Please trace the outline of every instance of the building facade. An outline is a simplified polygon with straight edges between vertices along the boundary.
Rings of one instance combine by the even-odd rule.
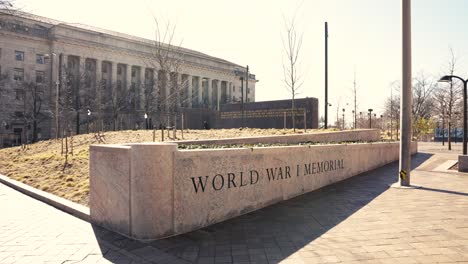
[[[53,138],[72,126],[74,134],[87,131],[91,122],[95,125],[98,114],[100,126],[104,129],[132,129],[136,127],[148,126],[148,119],[153,119],[152,124],[157,126],[161,111],[170,112],[179,109],[202,108],[219,110],[221,105],[231,103],[254,102],[256,78],[252,73],[247,76],[246,68],[231,62],[195,51],[178,47],[174,49],[150,40],[79,24],[72,24],[38,16],[29,13],[0,10],[0,134],[3,134],[1,145],[5,145],[7,141],[14,144],[35,139]],[[161,59],[159,54],[166,54],[173,67],[166,67],[160,63]]]

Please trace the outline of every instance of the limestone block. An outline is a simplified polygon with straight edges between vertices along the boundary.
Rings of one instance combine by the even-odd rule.
[[[130,195],[130,190],[129,186],[131,165],[130,152],[130,147],[119,145],[92,145],[90,148],[90,216],[93,222],[99,225],[122,234],[130,235],[130,209],[129,205]]]
[[[458,171],[461,172],[468,172],[468,155],[459,155],[458,158]]]
[[[130,201],[131,213],[130,211],[132,237],[143,239],[168,236],[174,233],[173,228],[173,167],[174,169],[173,159],[174,153],[177,149],[177,144],[171,143],[144,143],[140,144],[131,144],[131,156],[132,164],[131,169],[130,190],[131,194]]]

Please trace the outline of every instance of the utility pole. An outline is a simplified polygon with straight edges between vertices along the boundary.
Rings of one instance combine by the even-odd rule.
[[[246,85],[245,94],[245,98],[247,98],[247,95],[249,90],[248,86],[249,78],[249,67],[247,64],[246,69]],[[245,127],[245,105],[243,102],[242,107],[242,126]]]
[[[325,129],[329,128],[328,127],[328,24],[329,23],[325,22],[325,105]]]
[[[391,94],[390,111],[390,136],[392,141],[393,139],[393,133],[392,135],[393,129],[393,98],[392,94],[393,90],[393,86],[391,86]]]
[[[356,71],[354,68],[354,79],[353,83],[354,101],[354,106],[353,117],[354,129],[356,129],[356,123],[357,107],[357,99],[356,76]]]
[[[244,81],[243,79],[245,78],[241,77],[240,76],[241,84],[241,128],[243,128],[244,124],[244,90],[243,85]]]
[[[401,117],[400,121],[401,127],[400,148],[399,172],[399,182],[400,186],[410,186],[411,155],[411,108],[412,101],[411,82],[412,75],[411,42],[411,0],[402,0],[402,73],[401,106]]]

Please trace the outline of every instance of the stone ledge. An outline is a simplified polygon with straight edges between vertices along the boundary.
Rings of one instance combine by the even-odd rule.
[[[31,197],[47,204],[61,210],[74,216],[80,219],[85,221],[90,222],[90,212],[89,208],[79,204],[72,202],[68,200],[54,195],[37,189],[15,180],[9,178],[1,174],[0,175],[0,183],[1,183]]]
[[[234,138],[212,139],[191,140],[167,141],[167,143],[174,143],[186,145],[207,145],[230,144],[277,144],[286,143],[293,144],[310,141],[319,143],[326,142],[337,142],[352,141],[375,142],[380,140],[380,130],[376,129],[357,129],[359,130],[341,131],[329,131],[313,133],[299,134],[275,135],[262,136],[242,137]]]

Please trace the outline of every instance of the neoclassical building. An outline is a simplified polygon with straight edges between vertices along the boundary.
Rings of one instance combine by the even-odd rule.
[[[73,24],[34,15],[29,13],[0,10],[0,105],[0,134],[11,141],[11,135],[24,138],[29,135],[24,130],[31,130],[31,121],[40,118],[25,118],[26,103],[24,97],[26,83],[41,86],[41,119],[37,126],[38,137],[43,139],[55,137],[57,128],[62,126],[58,121],[62,105],[73,105],[77,115],[73,120],[83,132],[84,120],[97,111],[91,105],[107,105],[107,110],[112,103],[114,107],[120,96],[130,96],[126,91],[133,91],[132,114],[124,118],[139,116],[133,121],[141,126],[145,121],[143,116],[154,101],[167,101],[174,86],[181,85],[177,106],[185,109],[196,108],[219,109],[222,104],[235,103],[255,101],[255,85],[257,81],[252,73],[247,79],[246,68],[231,62],[189,49],[177,48],[175,56],[182,61],[175,72],[164,71],[154,58],[155,41],[80,24]],[[59,102],[57,94],[63,94],[71,85],[73,93],[79,97],[76,102]],[[100,101],[98,103],[90,104],[84,100]],[[112,130],[109,120],[105,126]],[[159,87],[161,91],[152,92]]]

